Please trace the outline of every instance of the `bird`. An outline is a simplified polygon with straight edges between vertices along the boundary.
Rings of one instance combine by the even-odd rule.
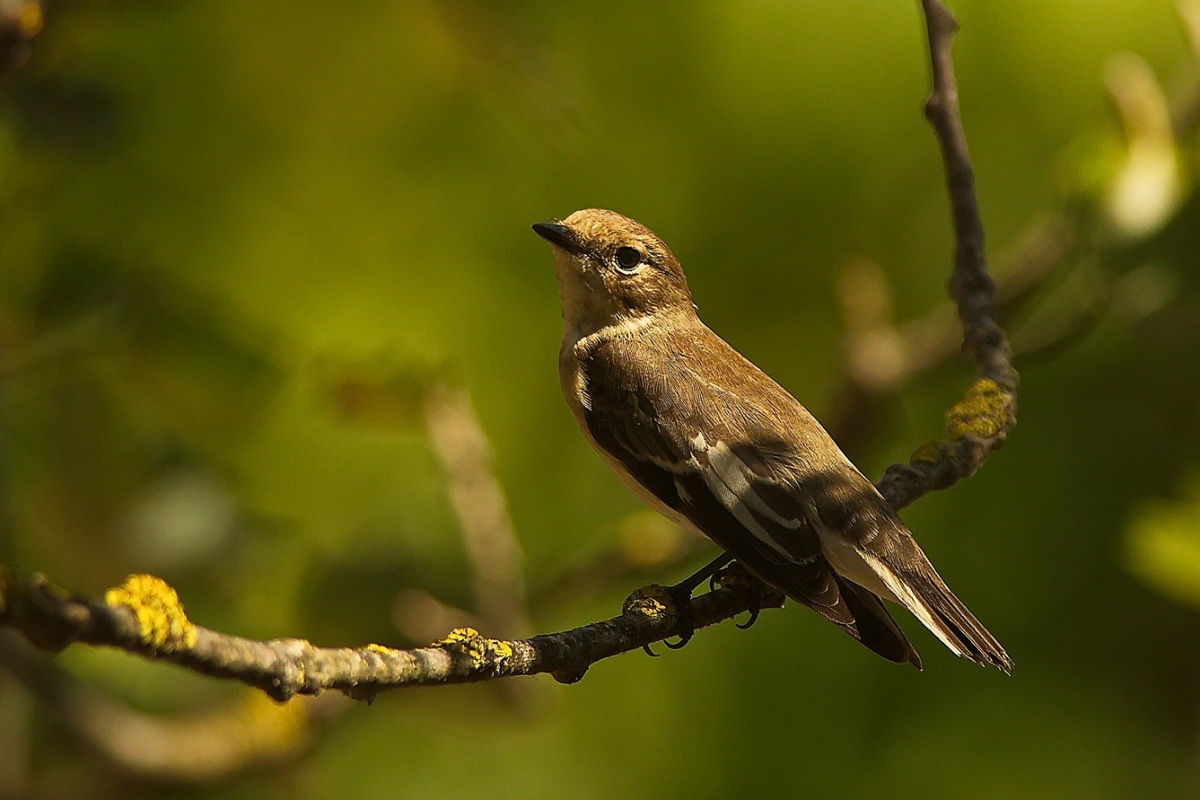
[[[577,425],[605,462],[638,497],[671,521],[707,536],[725,552],[710,567],[736,561],[758,580],[818,613],[883,658],[922,669],[919,655],[886,608],[883,599],[905,607],[955,655],[1011,674],[1013,662],[999,643],[945,584],[897,512],[846,456],[814,416],[787,391],[700,321],[681,265],[666,243],[646,226],[617,212],[593,208],[532,225],[533,231],[552,246],[564,330],[558,360],[561,387]]]

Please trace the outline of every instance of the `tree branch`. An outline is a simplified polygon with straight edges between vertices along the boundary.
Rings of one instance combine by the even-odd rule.
[[[37,703],[58,733],[70,737],[100,757],[125,778],[172,785],[217,783],[243,771],[295,761],[308,751],[318,726],[351,705],[346,699],[331,693],[307,703],[274,704],[266,695],[250,689],[228,699],[190,710],[171,713],[144,711],[90,684],[60,664],[49,663],[14,637],[0,636],[0,667]],[[0,769],[0,797],[25,797],[28,793],[14,792]],[[9,765],[9,772],[22,773],[20,766]]]
[[[894,325],[889,315],[891,292],[883,270],[863,261],[846,265],[839,279],[839,294],[846,331],[847,373],[836,393],[836,415],[827,426],[835,441],[852,457],[871,439],[881,399],[921,376],[947,364],[961,352],[963,331],[953,303],[941,304],[922,317]],[[1081,212],[1076,209],[1060,209],[1035,219],[1005,259],[996,277],[995,315],[1004,326],[1029,306],[1050,279],[1087,252]],[[1025,353],[1014,347],[1014,358],[1026,357]]]
[[[923,444],[914,451],[907,465],[891,465],[876,487],[895,508],[903,508],[930,491],[946,488],[977,471],[990,452],[1003,444],[1016,421],[1016,395],[1018,383],[1006,334],[995,318],[995,285],[987,270],[984,235],[974,188],[974,178],[960,116],[951,49],[958,22],[940,0],[921,0],[926,22],[932,73],[932,89],[924,111],[935,131],[944,164],[956,245],[949,291],[955,303],[963,332],[963,352],[974,361],[980,377],[946,414],[947,438]]]
[[[478,682],[503,677],[548,673],[563,684],[578,681],[596,661],[637,649],[680,633],[679,615],[664,587],[649,586],[628,597],[619,616],[566,631],[515,640],[490,639],[469,628],[460,628],[426,647],[403,650],[373,644],[358,648],[320,648],[302,639],[252,640],[203,628],[190,623],[173,589],[153,576],[135,575],[99,600],[66,592],[39,575],[23,576],[0,564],[0,626],[13,628],[39,647],[56,652],[75,642],[113,647],[157,660],[166,661],[205,675],[241,681],[281,701],[297,695],[317,695],[332,688],[366,701],[383,690],[407,686]],[[749,610],[757,601],[758,590],[745,573],[735,569],[717,589],[692,600],[688,609],[692,628],[704,628]],[[782,607],[782,597],[767,595],[762,607]]]

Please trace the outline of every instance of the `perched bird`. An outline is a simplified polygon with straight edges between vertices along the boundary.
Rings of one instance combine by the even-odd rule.
[[[884,658],[920,668],[920,658],[881,602],[881,597],[904,606],[955,654],[1009,673],[1013,663],[997,641],[947,587],[896,512],[844,454],[819,423],[794,397],[699,321],[681,265],[664,242],[644,225],[609,210],[585,209],[563,219],[534,224],[532,229],[553,246],[564,333],[559,356],[560,383],[576,422],[606,462],[638,496],[669,519],[706,535],[760,580],[817,612]]]

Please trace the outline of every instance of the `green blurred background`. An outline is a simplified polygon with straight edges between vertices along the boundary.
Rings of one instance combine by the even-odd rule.
[[[29,62],[5,64],[0,94],[0,560],[95,595],[132,572],[153,571],[175,585],[198,624],[251,637],[305,636],[322,645],[410,644],[468,619],[501,619],[474,604],[471,561],[428,428],[434,387],[468,399],[488,440],[521,550],[533,631],[553,631],[610,616],[640,583],[679,579],[704,557],[644,514],[577,433],[556,385],[559,314],[549,252],[527,226],[590,205],[617,209],[653,227],[684,261],[703,319],[830,422],[838,421],[849,339],[838,288],[867,282],[903,322],[942,306],[952,244],[937,146],[919,108],[928,84],[919,8],[910,0],[587,3],[78,0],[47,5],[44,26],[28,0],[11,0],[0,12],[24,20]],[[1200,206],[1189,180],[1197,152],[1194,55],[1172,3],[1164,0],[957,0],[960,95],[996,272],[1047,213],[1066,220],[1073,242],[1010,318],[1021,350],[1020,426],[977,476],[906,511],[905,517],[947,581],[1001,640],[1017,663],[1012,679],[959,662],[908,616],[900,620],[925,658],[924,674],[885,663],[803,608],[766,613],[750,632],[725,623],[657,661],[636,653],[597,664],[580,684],[562,688],[547,677],[490,685],[390,692],[368,707],[331,698],[275,707],[240,688],[122,655],[76,647],[52,659],[0,631],[0,797],[737,797],[748,796],[1060,798],[1192,797],[1200,788],[1200,402]],[[959,358],[873,397],[853,430],[857,463],[872,477],[941,430],[941,415],[970,382],[970,364]],[[1165,127],[1163,102],[1175,109],[1176,144]]]

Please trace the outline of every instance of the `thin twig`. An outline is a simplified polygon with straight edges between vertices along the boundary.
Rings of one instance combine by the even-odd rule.
[[[835,395],[836,414],[828,425],[831,435],[852,458],[872,439],[882,400],[917,378],[945,366],[961,352],[962,328],[952,303],[940,304],[923,317],[897,324],[883,318],[865,319],[853,295],[864,278],[874,284],[868,290],[884,294],[887,303],[891,293],[882,270],[864,271],[861,265],[851,265],[844,272],[850,291],[843,293],[843,315],[847,333],[847,373]],[[1003,257],[1003,267],[996,278],[995,315],[1004,326],[1023,311],[1050,279],[1076,262],[1083,249],[1084,231],[1080,213],[1060,210],[1033,221],[1010,253]]]
[[[1016,421],[1017,373],[1013,367],[1008,339],[995,317],[995,285],[987,270],[983,228],[974,189],[974,178],[960,116],[951,49],[958,22],[940,0],[920,0],[925,13],[933,88],[924,110],[935,131],[944,164],[956,243],[953,269],[948,290],[954,299],[963,331],[963,352],[974,361],[980,378],[947,414],[947,439],[924,444],[914,452],[908,464],[890,466],[877,487],[894,507],[903,508],[930,491],[946,488],[977,471],[990,452],[1003,444]]]
[[[521,549],[512,525],[504,492],[491,467],[491,454],[488,440],[465,392],[443,382],[427,392],[424,403],[424,415],[429,436],[447,479],[451,502],[457,517],[472,570],[476,612],[489,628],[502,635],[522,635],[533,631],[525,606],[526,594]]]

